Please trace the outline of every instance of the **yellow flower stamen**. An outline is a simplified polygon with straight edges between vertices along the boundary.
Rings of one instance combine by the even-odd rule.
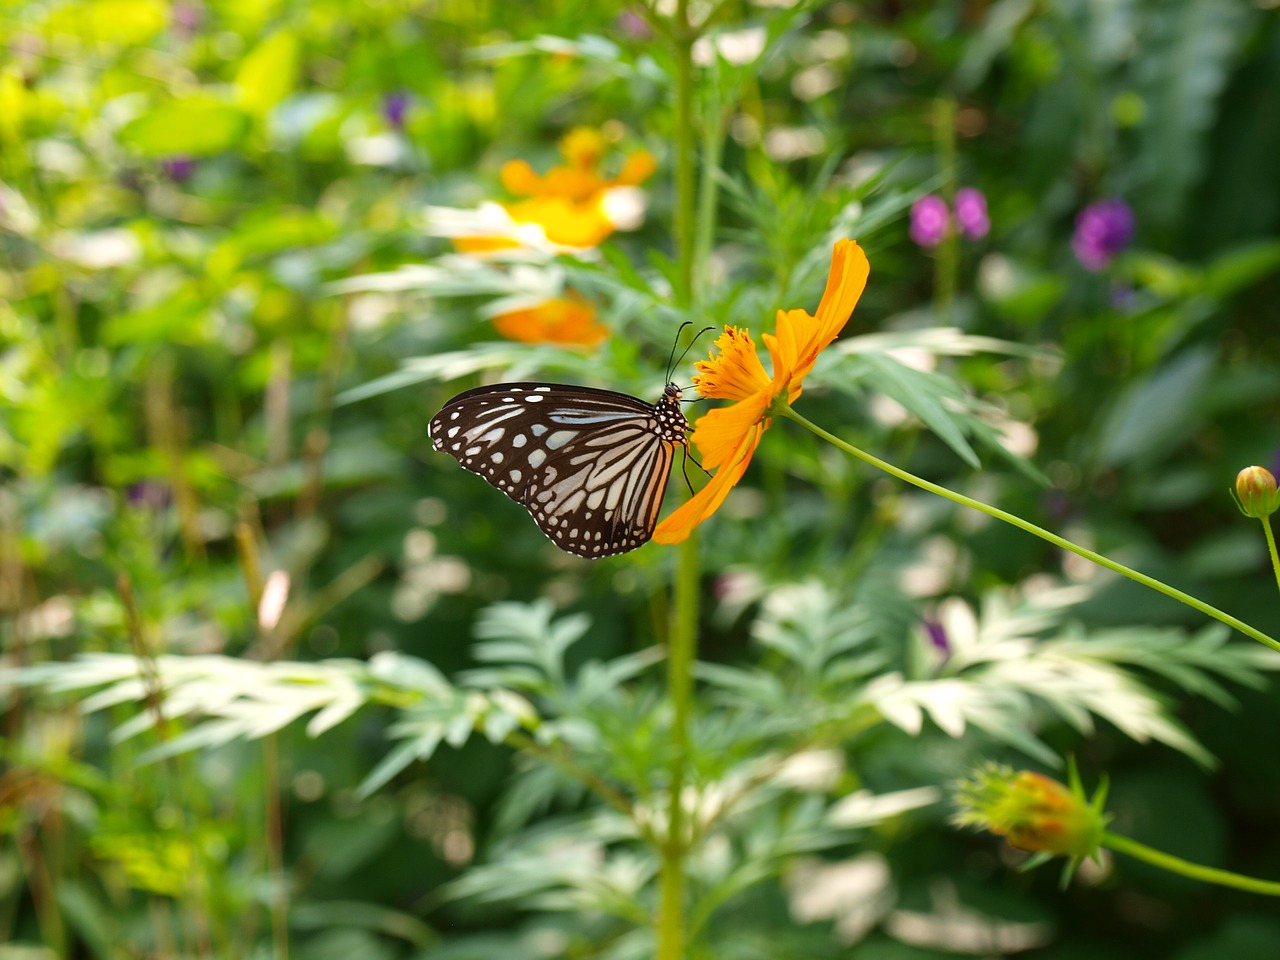
[[[719,351],[718,356],[694,364],[698,372],[692,381],[703,397],[722,399],[742,400],[769,386],[770,380],[761,363],[751,336],[746,330],[730,326],[714,343],[714,348]]]

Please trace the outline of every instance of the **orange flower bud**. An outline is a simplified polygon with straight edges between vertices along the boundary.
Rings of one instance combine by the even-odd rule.
[[[1280,494],[1277,490],[1277,481],[1274,475],[1265,468],[1256,465],[1245,468],[1238,473],[1235,488],[1238,504],[1245,515],[1254,518],[1263,518],[1275,513],[1280,509]]]
[[[976,771],[972,779],[959,784],[954,795],[958,806],[955,822],[960,825],[975,826],[1006,838],[1010,844],[1022,850],[1081,859],[1094,855],[1101,841],[1107,817],[1100,809],[1100,803],[1087,801],[1077,781],[1070,787],[1039,773],[992,765]]]

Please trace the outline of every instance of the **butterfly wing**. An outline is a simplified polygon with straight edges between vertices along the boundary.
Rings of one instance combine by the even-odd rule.
[[[540,528],[560,547],[581,556],[598,557],[614,555],[640,547],[649,540],[657,520],[674,453],[674,445],[657,435],[651,415],[641,421],[630,420],[583,432],[550,457],[526,489],[524,503]]]
[[[657,518],[676,444],[683,443],[687,425],[675,399],[665,396],[658,406],[621,393],[574,386],[514,382],[475,389],[454,397],[430,422],[429,433],[436,448],[453,456],[463,466],[526,507],[542,531],[565,551],[588,558],[610,556],[637,548],[649,540]]]

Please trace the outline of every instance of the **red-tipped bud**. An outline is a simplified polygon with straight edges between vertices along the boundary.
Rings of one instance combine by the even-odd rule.
[[[1264,467],[1254,465],[1241,470],[1237,475],[1235,489],[1238,504],[1244,515],[1255,518],[1265,518],[1280,510],[1280,493],[1277,489],[1277,481],[1274,475]]]
[[[1101,841],[1107,817],[1100,808],[1100,803],[1091,803],[1075,781],[1071,788],[1042,774],[990,764],[976,771],[971,779],[958,784],[954,795],[958,810],[954,820],[959,825],[974,826],[1004,837],[1015,847],[1032,852],[1067,856],[1077,860],[1095,855]]]

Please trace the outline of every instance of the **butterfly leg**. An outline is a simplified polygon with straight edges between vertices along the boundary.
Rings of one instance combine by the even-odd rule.
[[[688,444],[684,444],[683,449],[682,466],[682,473],[689,489],[691,496],[694,492],[692,485],[687,472],[687,464],[691,459],[697,467],[710,477],[710,472],[691,454]]]

